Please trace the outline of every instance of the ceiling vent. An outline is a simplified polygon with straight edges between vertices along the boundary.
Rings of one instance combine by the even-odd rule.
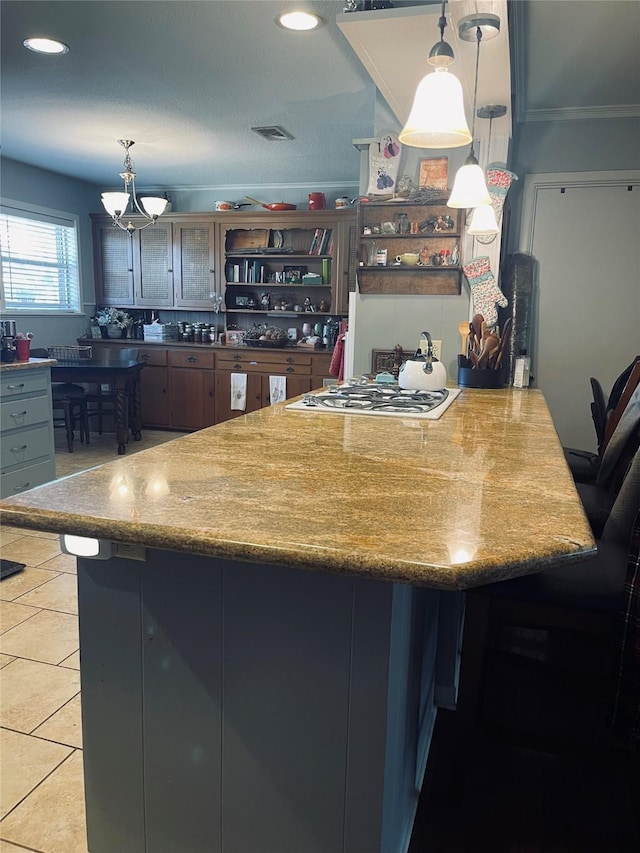
[[[260,127],[253,127],[250,129],[268,141],[277,141],[290,140],[294,139],[294,136],[279,126],[264,126]]]

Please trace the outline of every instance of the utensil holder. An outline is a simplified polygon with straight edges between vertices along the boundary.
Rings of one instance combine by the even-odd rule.
[[[14,343],[16,351],[17,357],[17,362],[28,362],[30,359],[30,345],[31,341],[28,339],[15,339]]]
[[[496,389],[504,387],[505,381],[504,370],[495,370],[458,367],[458,383],[459,387]]]

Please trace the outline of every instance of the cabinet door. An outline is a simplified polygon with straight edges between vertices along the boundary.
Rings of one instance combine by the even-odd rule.
[[[357,275],[358,235],[356,223],[353,219],[339,222],[334,241],[333,294],[332,314],[348,314],[348,304],[349,292],[355,291]]]
[[[247,373],[246,410],[231,409],[231,381],[232,371],[215,371],[215,404],[216,424],[260,409],[263,405],[262,388],[263,375]]]
[[[135,289],[135,305],[158,308],[173,305],[173,265],[172,242],[172,222],[159,221],[155,225],[136,231],[132,237],[134,257],[133,262]]]
[[[286,375],[286,400],[310,391],[312,386],[310,376],[292,376]],[[271,404],[270,393],[270,376],[263,376],[262,383],[262,396],[263,406],[267,406]]]
[[[134,289],[132,239],[127,232],[109,222],[104,222],[95,222],[93,228],[94,254],[94,268],[96,295],[96,303],[100,305],[122,307],[134,306]]]
[[[168,368],[147,364],[140,374],[141,414],[143,427],[150,427],[167,428],[171,426],[168,389]]]
[[[215,421],[214,398],[214,375],[213,370],[193,368],[170,368],[170,392],[171,424],[172,428],[187,430],[197,430],[213,425]]]
[[[214,263],[214,223],[201,222],[187,223],[173,222],[173,262],[175,307],[181,307],[211,310],[213,306],[212,296],[216,291]]]

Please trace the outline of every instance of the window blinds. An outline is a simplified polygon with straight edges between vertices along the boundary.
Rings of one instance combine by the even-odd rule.
[[[0,211],[0,242],[2,265],[2,282],[3,306],[6,311],[17,310],[55,310],[69,312],[80,312],[80,296],[76,223],[74,219],[32,211],[24,211],[23,215],[16,215],[4,206]]]

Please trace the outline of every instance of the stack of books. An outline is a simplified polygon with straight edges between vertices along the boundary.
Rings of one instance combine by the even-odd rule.
[[[327,229],[317,228],[314,233],[309,251],[309,255],[332,255],[333,248],[332,229]]]

